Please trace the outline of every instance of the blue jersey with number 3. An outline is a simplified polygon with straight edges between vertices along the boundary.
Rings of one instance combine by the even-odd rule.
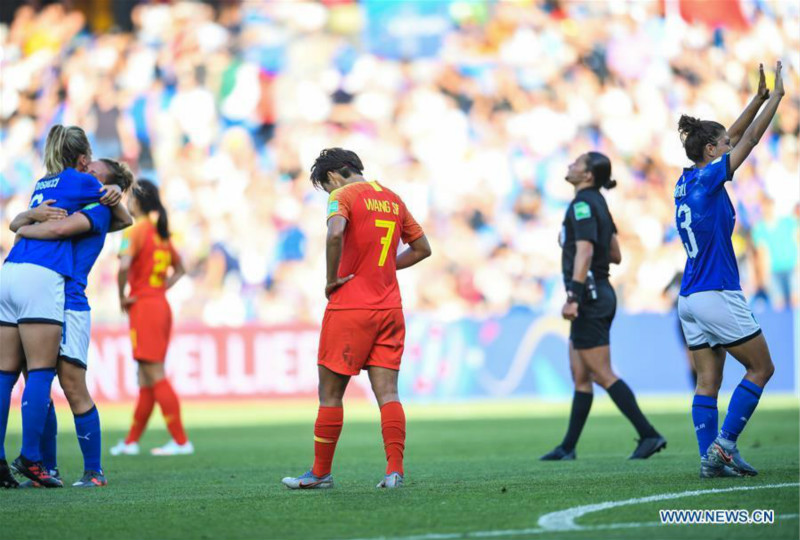
[[[725,154],[701,169],[695,168],[685,169],[675,188],[676,225],[687,254],[687,260],[682,281],[680,295],[685,296],[701,291],[720,290],[741,291],[737,262],[731,239],[735,223],[735,211],[723,183],[732,180],[729,154]]]
[[[66,210],[68,214],[72,214],[87,205],[98,201],[102,195],[100,191],[102,184],[93,176],[69,168],[56,175],[43,178],[36,183],[29,207],[33,208],[50,199],[56,200],[53,206]],[[73,276],[73,257],[72,240],[40,240],[23,238],[12,248],[5,262],[35,264],[52,270],[66,277]]]

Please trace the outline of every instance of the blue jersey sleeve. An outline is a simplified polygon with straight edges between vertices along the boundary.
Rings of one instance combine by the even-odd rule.
[[[726,153],[712,162],[700,171],[701,180],[706,186],[709,192],[713,192],[719,189],[724,183],[732,180],[733,173],[730,166],[730,154]]]
[[[74,183],[76,189],[72,194],[76,202],[81,205],[85,205],[99,201],[103,194],[100,190],[104,186],[95,177],[89,174],[71,170],[69,171],[77,177],[78,182]]]
[[[111,211],[109,208],[98,203],[93,203],[80,210],[81,213],[85,215],[91,224],[91,233],[98,234],[107,234],[110,227],[111,221]]]

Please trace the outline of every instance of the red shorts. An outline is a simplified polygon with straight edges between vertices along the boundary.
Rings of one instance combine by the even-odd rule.
[[[354,376],[359,374],[360,370],[373,366],[399,370],[404,349],[405,323],[402,309],[372,310],[326,310],[322,325],[317,363],[339,374]]]
[[[138,361],[161,363],[165,361],[172,325],[172,313],[166,298],[160,297],[145,297],[137,300],[129,309],[130,331],[133,350],[133,358]]]

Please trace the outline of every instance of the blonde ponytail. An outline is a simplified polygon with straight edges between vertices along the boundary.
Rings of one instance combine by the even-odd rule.
[[[48,177],[57,174],[67,168],[74,168],[78,163],[79,155],[91,156],[91,148],[84,130],[76,125],[67,127],[57,124],[52,127],[46,139],[44,162]]]

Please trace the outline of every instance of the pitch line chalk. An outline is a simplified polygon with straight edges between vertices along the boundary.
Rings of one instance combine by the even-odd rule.
[[[800,483],[787,483],[698,490],[661,494],[638,498],[584,505],[546,514],[539,518],[538,527],[523,529],[478,531],[459,533],[432,533],[399,537],[380,537],[357,539],[355,540],[448,540],[507,537],[571,531],[583,532],[663,526],[660,522],[624,523],[615,523],[602,525],[586,526],[577,525],[574,521],[590,513],[625,506],[713,494],[794,487],[800,487]],[[799,514],[784,514],[775,516],[780,519],[797,519]]]
[[[575,507],[561,511],[545,514],[538,519],[538,526],[548,531],[561,531],[582,530],[583,526],[576,525],[575,520],[587,514],[618,507],[690,497],[712,494],[765,489],[773,489],[800,486],[800,483],[784,483],[782,484],[771,484],[752,486],[742,486],[704,490],[697,490],[674,493],[669,493],[629,499],[620,501],[612,501]]]

